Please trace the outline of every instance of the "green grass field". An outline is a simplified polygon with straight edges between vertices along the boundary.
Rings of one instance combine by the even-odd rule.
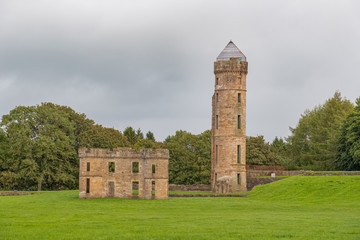
[[[360,239],[360,176],[293,176],[286,179],[262,186],[258,186],[244,198],[171,198],[167,201],[118,199],[78,199],[78,191],[45,192],[37,195],[0,197],[0,239],[152,239],[299,239]]]

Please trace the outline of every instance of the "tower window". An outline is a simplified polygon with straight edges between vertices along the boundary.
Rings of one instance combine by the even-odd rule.
[[[155,196],[156,186],[155,185],[155,181],[152,181],[152,189],[151,193],[152,191],[152,196]]]
[[[217,173],[215,173],[215,181],[217,181]]]
[[[219,95],[220,94],[216,93],[216,102],[219,102]]]
[[[138,173],[139,171],[139,162],[132,162],[132,172],[134,173]]]
[[[152,174],[155,174],[156,172],[156,165],[154,164],[152,164]]]
[[[216,115],[215,128],[218,129],[218,115]]]
[[[115,162],[109,162],[108,165],[108,169],[109,173],[114,173],[115,171]]]
[[[87,171],[90,171],[90,162],[87,162]]]
[[[237,122],[238,124],[237,125],[238,129],[241,129],[241,115],[238,115]]]
[[[241,184],[241,179],[240,174],[237,174],[237,184]]]
[[[216,85],[220,84],[219,83],[219,78],[216,78]]]
[[[218,161],[218,145],[216,145],[216,156],[215,154],[216,164]]]
[[[90,193],[90,180],[88,177],[86,180],[86,193]]]
[[[240,151],[241,151],[240,145],[237,145],[237,163],[240,163],[240,153],[241,155]]]
[[[241,93],[238,93],[238,102],[241,103]]]
[[[132,184],[132,195],[136,197],[139,196],[139,192],[140,190],[139,185],[139,181],[133,181]]]

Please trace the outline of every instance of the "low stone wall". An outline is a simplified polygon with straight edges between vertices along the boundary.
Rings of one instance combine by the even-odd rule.
[[[169,191],[211,191],[211,185],[200,184],[194,185],[183,185],[169,184]]]
[[[296,171],[278,170],[248,170],[247,173],[247,178],[251,178],[261,176],[271,176],[272,173],[275,173],[276,176],[288,176],[304,174],[307,172],[303,170]]]
[[[250,191],[256,186],[259,185],[267,184],[284,179],[285,178],[248,178],[247,181],[247,190]]]
[[[257,165],[246,165],[246,170],[270,170],[275,171],[273,170],[278,171],[286,171],[289,170],[285,167],[281,166],[273,166]]]

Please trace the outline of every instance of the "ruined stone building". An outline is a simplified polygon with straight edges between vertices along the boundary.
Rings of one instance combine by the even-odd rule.
[[[130,198],[153,199],[168,199],[168,164],[169,154],[168,150],[162,149],[153,150],[151,149],[145,149],[138,151],[128,148],[118,148],[113,150],[107,149],[93,149],[81,148],[79,151],[80,162],[79,183],[79,198]]]
[[[212,100],[212,128],[211,151],[211,183],[213,191],[225,193],[246,191],[246,159],[245,155],[246,151],[246,78],[248,70],[248,64],[245,56],[231,40],[214,62],[215,86],[215,91]]]

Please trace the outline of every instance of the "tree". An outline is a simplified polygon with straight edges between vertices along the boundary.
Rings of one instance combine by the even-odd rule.
[[[279,164],[278,160],[273,152],[271,152],[270,144],[266,142],[263,136],[251,137],[247,137],[246,144],[246,163],[250,165],[277,165]]]
[[[0,173],[5,167],[6,160],[8,156],[7,155],[9,150],[9,146],[8,141],[6,137],[6,135],[3,129],[1,127],[0,130]]]
[[[348,114],[353,111],[353,104],[348,100],[342,98],[340,92],[335,92],[334,96],[326,101],[324,104],[316,107],[312,110],[308,110],[302,115],[296,128],[290,128],[292,134],[288,139],[291,146],[291,155],[297,166],[305,169],[320,170],[333,170],[336,168],[335,161],[337,150],[338,139],[340,135],[340,128]]]
[[[115,129],[111,128],[106,128],[100,125],[94,124],[96,125],[91,125],[89,129],[80,133],[78,137],[80,146],[91,148],[108,148],[113,149],[119,147],[128,147],[131,145],[130,144],[125,136],[119,131]]]
[[[198,135],[194,135],[185,131],[177,131],[174,136],[169,136],[165,141],[166,145],[169,150],[170,155],[169,164],[169,182],[176,184],[210,184],[211,162],[211,131],[208,130]]]
[[[290,146],[288,142],[285,140],[281,138],[276,137],[273,141],[270,146],[270,150],[274,155],[276,163],[280,166],[283,166],[287,168],[288,169],[293,170],[297,169],[297,168],[292,158],[290,158],[289,154],[290,150]]]
[[[8,164],[9,164],[8,170],[17,174],[17,178],[21,180],[18,185],[21,188],[29,188],[36,180],[38,190],[41,190],[44,183],[51,189],[60,187],[72,188],[76,186],[77,181],[76,174],[78,170],[77,152],[74,148],[75,144],[74,125],[69,119],[69,114],[62,111],[58,111],[57,106],[52,104],[44,104],[34,107],[24,107],[20,106],[11,111],[9,115],[4,115],[1,124],[3,127],[10,145]]]
[[[352,113],[347,117],[345,122],[341,129],[341,134],[338,141],[338,146],[337,150],[338,150],[336,158],[336,165],[338,169],[343,170],[360,170],[360,97],[356,101],[356,106],[353,113]]]
[[[148,131],[146,134],[146,139],[151,141],[156,142],[154,135],[151,131]]]
[[[140,128],[136,131],[136,136],[138,140],[143,139],[144,139],[144,136]]]
[[[14,188],[30,190],[55,189],[75,189],[78,185],[78,175],[79,167],[78,148],[82,146],[89,147],[113,148],[125,146],[130,146],[126,138],[117,130],[110,128],[105,128],[100,125],[95,125],[94,121],[87,118],[85,114],[78,113],[69,107],[57,105],[52,103],[43,103],[40,105],[27,107],[19,106],[9,112],[9,114],[3,116],[0,126],[0,187],[7,188]]]
[[[135,130],[131,127],[130,126],[126,128],[123,133],[125,137],[127,137],[128,142],[132,145],[135,145],[138,139],[138,137],[135,131]]]

